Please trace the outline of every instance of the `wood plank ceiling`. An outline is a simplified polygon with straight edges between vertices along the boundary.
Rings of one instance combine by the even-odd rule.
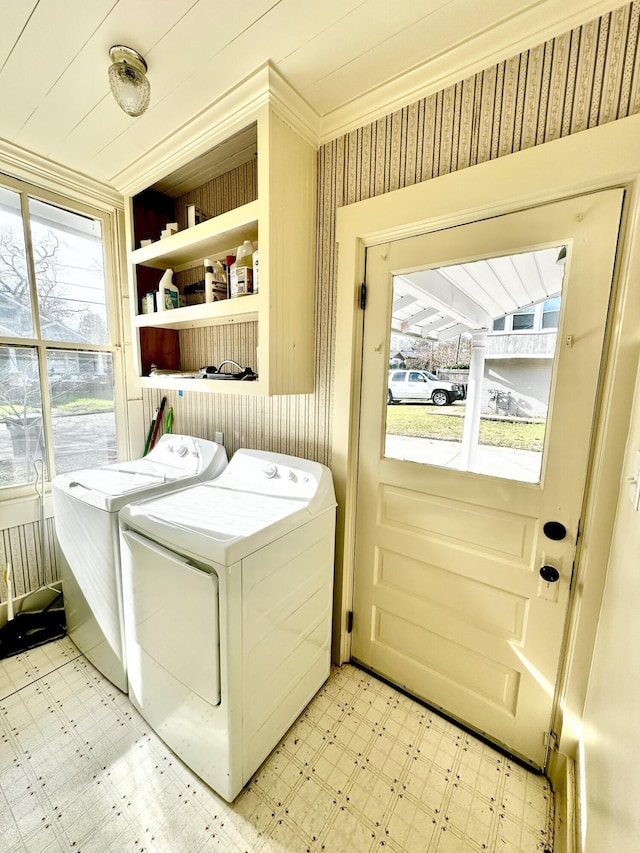
[[[116,176],[134,160],[142,157],[268,60],[321,116],[322,134],[328,139],[484,67],[618,6],[615,0],[401,0],[329,0],[317,5],[302,0],[246,0],[242,3],[205,0],[65,0],[18,0],[3,4],[0,32],[0,140],[117,187]],[[152,105],[142,117],[132,120],[117,107],[110,94],[107,78],[109,46],[124,42],[142,53],[148,63]]]

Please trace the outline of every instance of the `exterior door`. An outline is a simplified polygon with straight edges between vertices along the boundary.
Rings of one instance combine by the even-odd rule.
[[[622,190],[609,190],[374,247],[367,250],[367,307],[365,312],[358,479],[352,658],[539,768],[544,766],[589,454],[623,195]],[[501,474],[477,473],[390,455],[386,438],[390,344],[394,278],[485,258],[497,258],[557,245],[566,247],[567,257],[541,465],[532,483]]]

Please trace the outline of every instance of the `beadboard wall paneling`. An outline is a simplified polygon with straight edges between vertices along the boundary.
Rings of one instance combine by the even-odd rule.
[[[37,589],[43,584],[51,583],[60,579],[56,557],[54,518],[45,519],[44,568],[43,572],[42,548],[40,534],[40,521],[0,531],[0,566],[4,569],[7,563],[11,563],[13,596],[17,597]],[[0,603],[5,603],[7,599],[7,591],[3,582],[0,586]]]
[[[333,405],[332,387],[335,339],[335,280],[336,276],[335,219],[338,207],[400,188],[640,112],[640,57],[639,34],[640,0],[635,1],[535,47],[323,145],[318,152],[318,228],[315,307],[315,391],[312,395],[264,398],[219,394],[167,391],[168,404],[174,408],[174,430],[212,439],[215,430],[223,430],[228,454],[243,446],[290,453],[330,464]],[[204,190],[184,195],[179,206],[193,203],[214,216],[255,193],[255,162],[218,180]],[[230,357],[254,367],[255,329],[242,325],[239,338],[223,337],[220,345],[199,334],[181,342],[194,368]],[[29,532],[23,528],[4,532],[3,547],[11,550],[16,567],[28,566]],[[163,393],[147,389],[143,391],[145,423],[149,423]],[[21,583],[34,584],[33,577],[27,572]]]
[[[256,351],[258,343],[258,322],[249,322],[185,330],[179,332],[179,341],[182,369],[186,371],[194,371],[206,366],[218,366],[225,360],[230,358],[243,367],[247,366],[258,372]],[[224,368],[225,371],[234,371],[233,367],[229,365]]]
[[[215,217],[229,210],[254,201],[257,197],[257,157],[246,163],[183,195],[176,199],[176,215],[180,230],[187,228],[186,206],[193,204],[210,217]]]

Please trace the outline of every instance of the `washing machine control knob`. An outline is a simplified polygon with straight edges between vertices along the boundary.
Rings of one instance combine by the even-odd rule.
[[[186,445],[183,444],[178,446],[176,452],[178,456],[183,457],[189,453],[188,449]]]
[[[265,475],[268,479],[274,478],[278,472],[277,466],[273,463],[267,463],[264,468],[263,471]]]

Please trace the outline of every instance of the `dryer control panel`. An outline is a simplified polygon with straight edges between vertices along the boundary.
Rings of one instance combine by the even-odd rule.
[[[319,463],[288,455],[248,449],[240,449],[233,456],[227,467],[216,481],[217,486],[238,491],[251,492],[276,497],[298,499],[316,511],[323,505],[334,505],[335,501],[332,478],[328,468]]]
[[[200,476],[204,479],[213,478],[226,464],[226,452],[222,446],[214,442],[191,436],[184,435],[164,434],[156,445],[142,461],[178,469],[182,472]]]

